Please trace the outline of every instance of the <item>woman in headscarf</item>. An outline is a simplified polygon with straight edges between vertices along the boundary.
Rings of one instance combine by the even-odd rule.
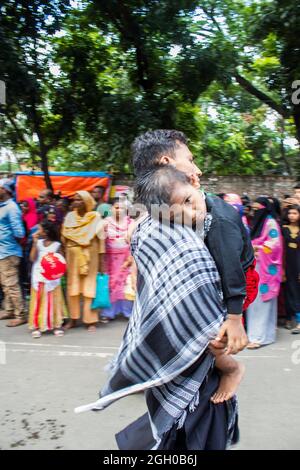
[[[246,217],[244,211],[244,207],[242,201],[242,200],[238,194],[232,193],[227,193],[229,194],[225,194],[223,198],[225,202],[226,202],[235,208],[240,215],[241,218],[245,228],[249,234],[250,230],[249,225]]]
[[[98,270],[102,272],[101,259],[101,254],[105,252],[101,218],[99,214],[92,209],[95,207],[95,201],[87,191],[78,191],[75,196],[73,204],[73,211],[67,214],[62,229],[63,242],[65,247],[68,270],[67,277],[67,293],[70,316],[71,320],[66,328],[71,328],[75,326],[77,321],[80,317],[80,296],[83,295],[83,321],[87,326],[89,332],[95,332],[98,319],[98,312],[91,310],[91,305],[96,292],[96,278]]]
[[[276,335],[277,313],[277,298],[279,294],[281,279],[282,281],[282,256],[283,248],[280,227],[276,219],[276,215],[272,202],[266,197],[259,197],[253,204],[254,215],[251,233],[252,242],[255,252],[257,263],[256,268],[260,275],[259,290],[258,296],[251,306],[247,309],[247,331],[250,343],[248,345],[248,349],[255,349],[274,342]]]
[[[127,240],[129,228],[133,221],[127,214],[126,202],[120,198],[115,198],[112,202],[112,215],[106,218],[104,224],[106,250],[106,269],[110,279],[109,283],[111,307],[103,309],[100,321],[106,323],[110,320],[112,320],[120,313],[126,318],[130,317],[133,305],[135,285],[135,272],[129,244]],[[125,294],[129,287],[132,287],[131,291],[132,297]]]
[[[28,234],[29,234],[31,230],[37,226],[38,222],[38,217],[36,205],[36,204],[34,200],[35,199],[29,198],[21,202],[22,218],[25,225],[27,235]]]

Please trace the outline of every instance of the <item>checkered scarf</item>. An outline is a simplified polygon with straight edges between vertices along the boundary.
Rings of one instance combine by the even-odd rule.
[[[147,216],[140,224],[134,232],[131,243],[131,249],[138,268],[137,295],[132,314],[119,351],[111,367],[109,380],[102,390],[98,402],[76,410],[80,412],[89,409],[103,409],[114,401],[127,395],[145,390],[153,434],[158,444],[163,434],[176,423],[179,429],[184,423],[188,410],[193,411],[201,398],[200,388],[214,364],[214,358],[207,350],[208,343],[215,338],[226,313],[222,298],[220,278],[213,260],[203,242],[191,229],[177,225],[168,227]]]

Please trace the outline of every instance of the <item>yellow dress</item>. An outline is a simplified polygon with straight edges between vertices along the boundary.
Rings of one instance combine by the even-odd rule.
[[[88,324],[96,323],[98,319],[97,312],[91,310],[92,299],[96,296],[96,281],[99,265],[99,254],[105,253],[105,242],[104,237],[103,222],[100,215],[96,212],[92,210],[96,203],[87,191],[78,191],[77,193],[83,200],[85,204],[87,212],[82,216],[75,210],[66,216],[62,229],[62,241],[65,247],[67,266],[67,295],[71,319],[79,319],[80,315],[80,296],[84,296],[83,315],[83,321]]]

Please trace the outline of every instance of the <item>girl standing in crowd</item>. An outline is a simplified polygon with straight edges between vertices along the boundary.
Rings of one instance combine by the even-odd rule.
[[[71,328],[76,326],[77,321],[80,317],[80,296],[83,295],[83,321],[87,326],[88,331],[92,332],[96,331],[96,325],[98,321],[98,314],[96,310],[91,310],[91,305],[96,292],[96,278],[98,271],[102,272],[101,256],[105,251],[104,241],[101,230],[101,218],[99,214],[92,209],[95,207],[95,201],[87,191],[78,191],[75,196],[73,203],[73,211],[67,214],[62,229],[62,238],[66,251],[66,257],[68,269],[67,280],[67,292],[68,302],[71,320],[65,328]]]
[[[282,239],[279,225],[277,221],[272,202],[266,197],[259,197],[253,204],[254,215],[251,233],[252,243],[254,248],[257,261],[256,269],[260,274],[259,291],[258,296],[251,306],[247,309],[247,331],[250,343],[246,346],[250,349],[256,349],[263,345],[269,344],[275,341],[277,316],[277,299],[279,292],[282,275]]]
[[[284,240],[283,274],[285,302],[287,318],[287,326],[290,330],[295,319],[296,320],[297,326],[290,331],[294,334],[300,334],[300,206],[291,206],[287,212],[288,224],[282,227],[282,232]]]
[[[109,284],[111,307],[102,310],[102,314],[100,320],[105,323],[115,318],[118,313],[122,313],[127,319],[131,314],[133,305],[133,301],[126,298],[126,285],[130,284],[134,288],[135,278],[133,259],[130,253],[130,247],[127,240],[128,230],[133,221],[127,214],[126,201],[116,198],[112,202],[112,216],[105,218],[104,226],[106,249],[106,270],[109,276]]]
[[[32,271],[32,282],[30,303],[29,316],[29,327],[32,331],[32,337],[39,338],[43,332],[49,331],[53,331],[56,336],[63,336],[64,332],[61,328],[64,318],[68,316],[60,284],[60,279],[51,281],[41,280],[41,261],[44,256],[50,253],[61,253],[61,244],[56,226],[47,220],[41,222],[38,231],[33,234],[33,246],[30,255],[30,259],[33,264]]]

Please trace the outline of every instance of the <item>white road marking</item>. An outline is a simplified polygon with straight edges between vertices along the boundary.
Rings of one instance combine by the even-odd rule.
[[[64,348],[78,348],[102,349],[108,350],[110,349],[117,350],[120,348],[117,346],[113,346],[115,347],[109,346],[102,346],[82,345],[67,345],[61,344],[55,343],[57,344],[49,343],[42,343],[34,342],[36,343],[20,342],[9,342],[5,341],[6,346],[7,345],[24,346],[29,346],[29,347],[33,346],[38,347],[59,347],[57,346]]]
[[[42,350],[23,348],[14,349],[12,348],[7,348],[6,350],[7,352],[18,353],[28,353],[37,354],[43,356],[58,356],[63,357],[61,356],[76,357],[87,357],[106,358],[114,356],[114,354],[112,353],[97,352],[81,351],[70,351],[48,350]]]
[[[248,359],[256,358],[254,359],[259,358],[279,358],[281,357],[282,359],[282,356],[268,355],[255,355],[251,356],[241,355],[240,356],[241,359],[248,358],[246,359],[250,358]]]

